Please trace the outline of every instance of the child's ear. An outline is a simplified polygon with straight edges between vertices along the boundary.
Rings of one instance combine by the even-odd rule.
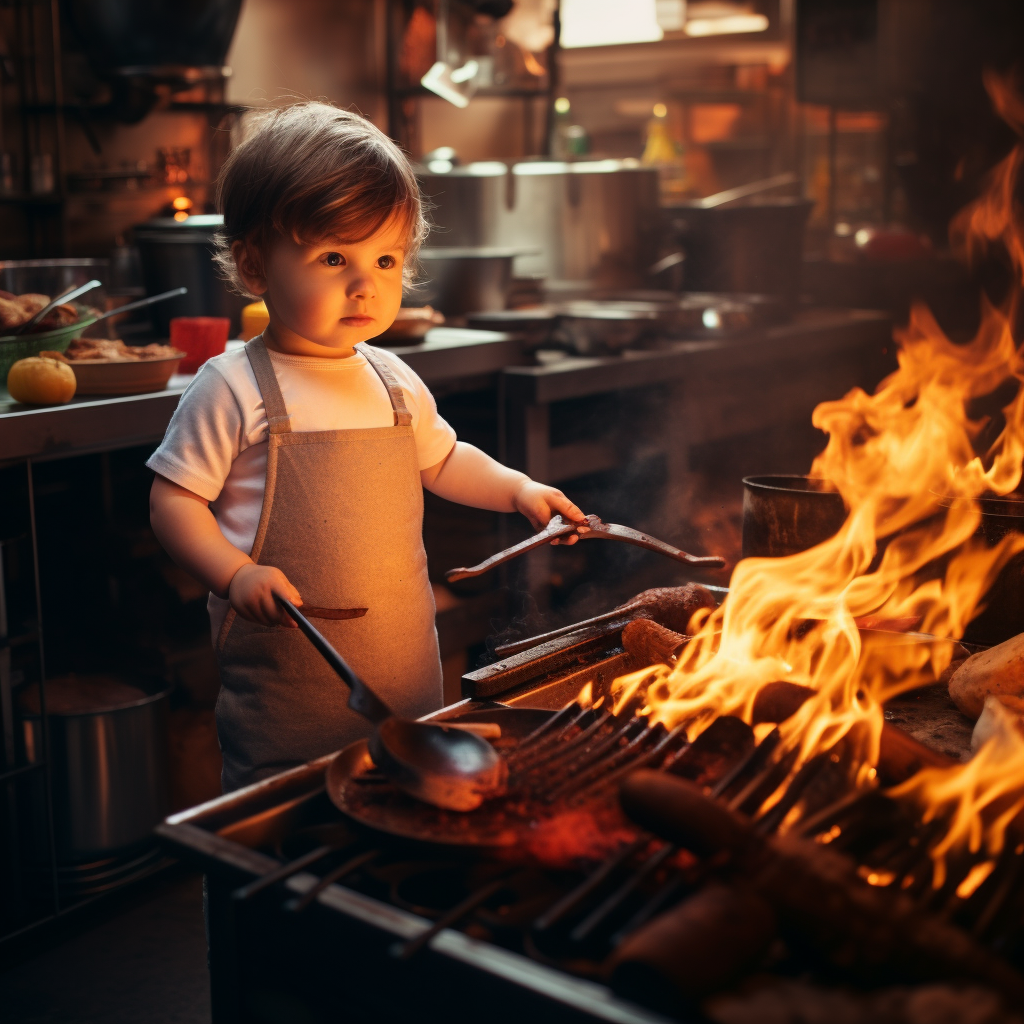
[[[248,291],[256,295],[263,295],[267,289],[267,282],[263,272],[262,261],[257,259],[251,248],[242,241],[238,240],[231,244],[231,252],[234,259],[239,276]]]

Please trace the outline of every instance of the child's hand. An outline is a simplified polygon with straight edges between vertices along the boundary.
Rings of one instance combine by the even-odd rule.
[[[228,595],[232,608],[245,619],[266,626],[278,625],[295,628],[296,624],[278,605],[273,596],[275,591],[297,606],[302,606],[302,600],[297,590],[280,570],[274,567],[251,563],[241,566],[230,581]]]
[[[513,507],[525,516],[537,530],[543,529],[554,514],[560,514],[566,519],[577,522],[581,521],[585,518],[584,513],[557,488],[530,480],[525,480],[512,497]],[[579,539],[577,534],[572,534],[567,537],[554,540],[553,544],[573,545]]]

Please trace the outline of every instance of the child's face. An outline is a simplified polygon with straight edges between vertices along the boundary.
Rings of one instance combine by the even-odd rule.
[[[405,237],[405,223],[394,219],[365,241],[345,243],[335,238],[310,245],[299,243],[289,237],[278,237],[264,260],[265,299],[268,307],[274,339],[280,346],[298,351],[310,351],[306,343],[348,354],[356,343],[377,337],[393,323],[401,304]]]

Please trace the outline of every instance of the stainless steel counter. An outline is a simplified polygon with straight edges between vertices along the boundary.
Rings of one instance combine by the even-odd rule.
[[[32,407],[13,402],[5,388],[0,385],[0,464],[24,461],[40,461],[159,442],[181,396],[192,378],[184,375],[172,377],[166,390],[150,394],[106,398],[81,396],[62,406]],[[471,381],[478,387],[505,368],[523,360],[523,345],[508,334],[455,328],[434,328],[422,344],[392,348],[433,389],[450,389]]]

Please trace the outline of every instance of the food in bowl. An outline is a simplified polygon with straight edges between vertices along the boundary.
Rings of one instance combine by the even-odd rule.
[[[18,295],[0,289],[0,335],[8,333],[20,327],[33,317],[51,301],[50,296],[34,293]],[[40,333],[60,328],[75,323],[79,317],[79,311],[74,304],[62,304],[50,311],[45,317],[32,327],[31,333]]]
[[[184,357],[184,353],[168,345],[156,343],[152,343],[142,346],[127,345],[119,339],[80,338],[72,341],[66,351],[66,358],[72,362],[92,361],[97,362],[132,362]]]
[[[121,395],[138,394],[164,390],[185,354],[172,346],[156,343],[140,346],[126,345],[121,339],[79,338],[71,342],[66,353],[77,381],[77,394],[82,395]]]
[[[77,379],[70,365],[56,353],[46,353],[39,356],[18,360],[10,368],[7,378],[7,388],[12,398],[19,402],[29,404],[65,404],[74,396],[77,386]]]

